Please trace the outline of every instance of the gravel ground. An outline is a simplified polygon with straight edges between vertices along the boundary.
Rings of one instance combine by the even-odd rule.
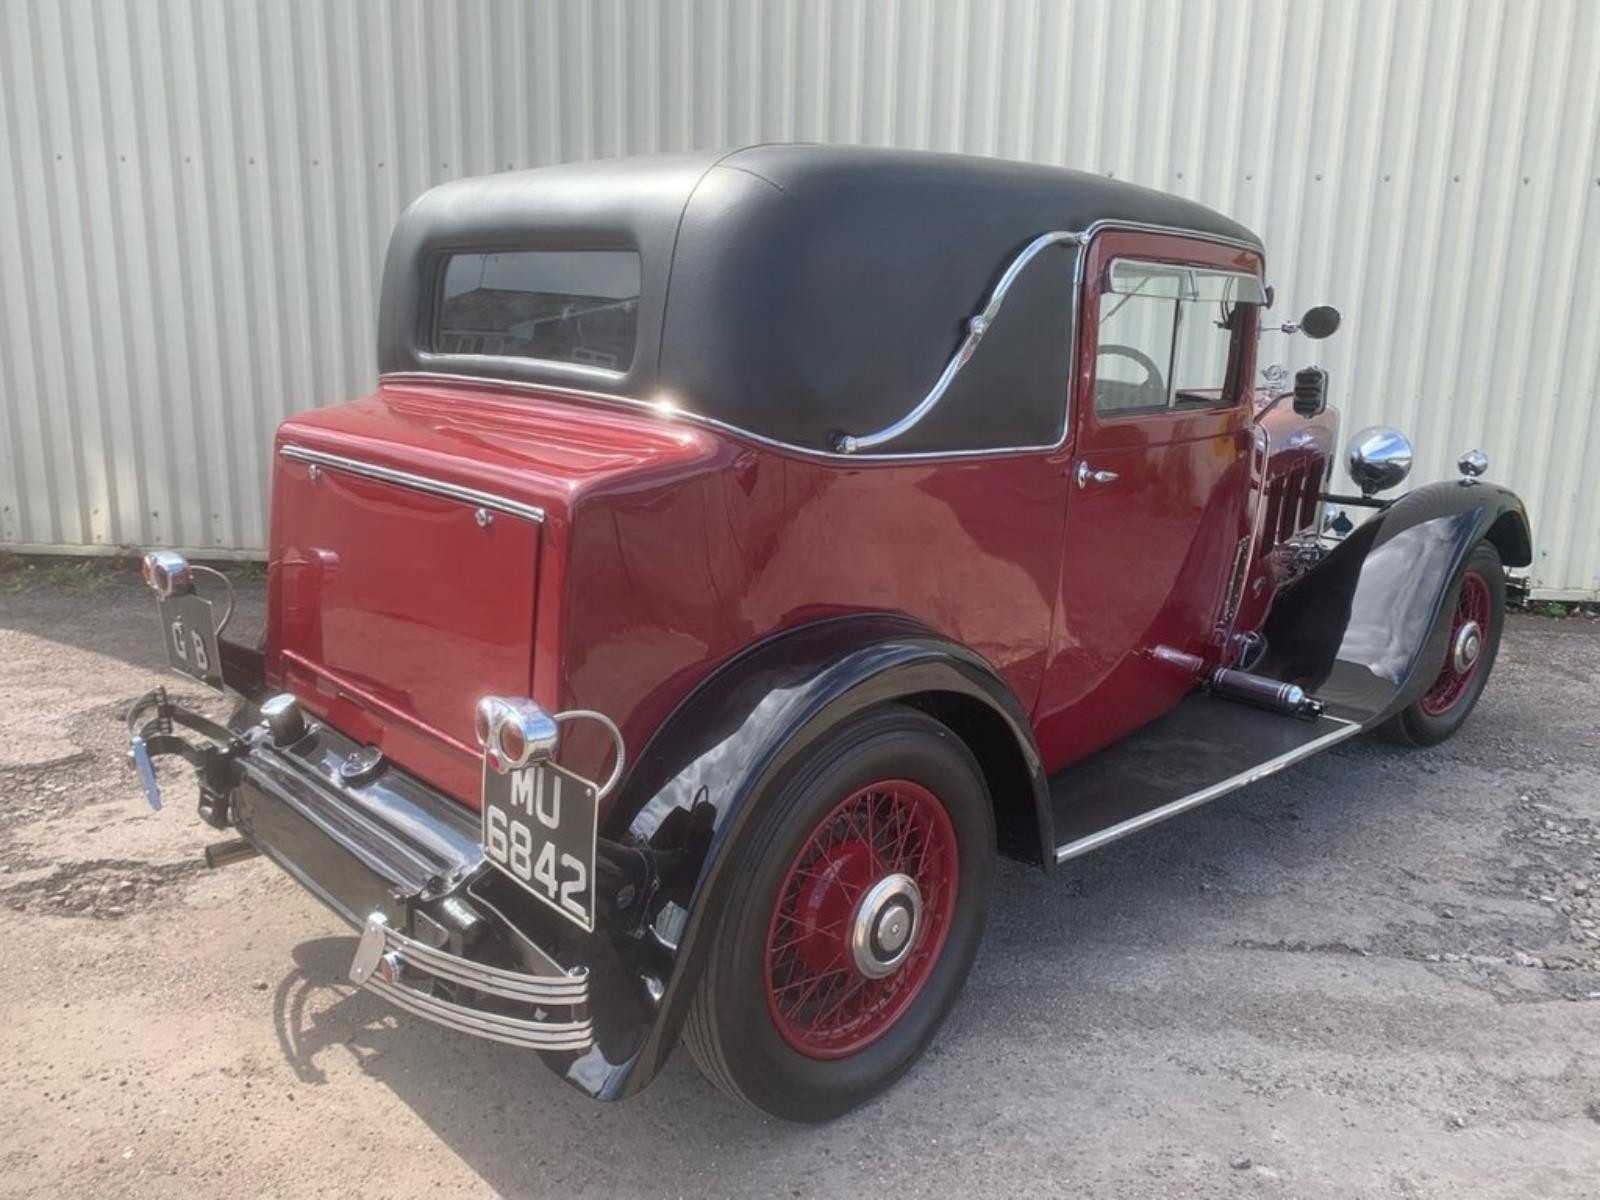
[[[1076,863],[1053,879],[1006,864],[986,945],[963,1001],[923,1064],[884,1099],[822,1129],[775,1124],[723,1100],[680,1052],[646,1093],[622,1105],[596,1105],[564,1086],[532,1059],[422,1024],[343,982],[355,938],[313,900],[260,859],[208,873],[198,855],[212,834],[192,816],[193,788],[169,767],[169,808],[151,814],[123,760],[122,708],[136,694],[164,680],[151,604],[131,580],[94,578],[0,595],[0,909],[8,933],[0,992],[0,1196],[408,1195],[717,1196],[974,1195],[1361,1197],[1597,1196],[1600,1181],[1600,624],[1514,618],[1494,680],[1464,734],[1442,748],[1412,753],[1364,739]],[[243,620],[260,619],[259,585],[246,590]]]

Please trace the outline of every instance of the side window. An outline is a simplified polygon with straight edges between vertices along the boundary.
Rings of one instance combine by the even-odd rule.
[[[1186,303],[1181,306],[1173,360],[1173,406],[1191,406],[1217,403],[1224,399],[1231,357],[1232,339],[1231,325],[1219,325],[1219,318],[1202,303]]]
[[[1264,299],[1259,281],[1255,277],[1197,270],[1193,274],[1193,292],[1180,303],[1173,357],[1173,407],[1193,407],[1223,403],[1231,397],[1232,368],[1237,331],[1243,327],[1244,304],[1260,304]]]
[[[1120,260],[1113,263],[1110,291],[1102,297],[1096,357],[1095,411],[1101,415],[1167,408],[1174,338],[1177,326],[1180,291],[1185,281],[1180,269]]]
[[[1102,415],[1215,405],[1229,401],[1231,369],[1244,306],[1265,300],[1260,281],[1253,276],[1129,260],[1113,261],[1101,305],[1096,361],[1095,412]]]

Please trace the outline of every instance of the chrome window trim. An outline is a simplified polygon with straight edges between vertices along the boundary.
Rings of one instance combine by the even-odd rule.
[[[1100,290],[1101,294],[1124,295],[1136,295],[1153,299],[1182,301],[1193,297],[1184,293],[1183,286],[1191,282],[1187,278],[1191,269],[1183,265],[1125,256],[1118,256],[1109,261]],[[1179,283],[1179,292],[1174,295],[1167,295],[1159,291],[1143,291],[1142,285],[1127,289],[1118,286],[1118,275],[1120,267],[1140,267],[1147,268],[1145,279],[1162,279],[1171,278]]]
[[[1188,276],[1189,287],[1194,287],[1194,276],[1201,275],[1237,278],[1254,282],[1261,291],[1261,299],[1236,298],[1234,302],[1265,306],[1265,287],[1263,275],[1227,268],[1172,263],[1132,256],[1116,256],[1107,265],[1107,277],[1103,292],[1118,295],[1143,294],[1120,291],[1115,287],[1117,267],[1124,266],[1151,268],[1153,273],[1168,273]],[[1173,297],[1151,294],[1160,299],[1174,299],[1186,303],[1206,303],[1213,302],[1188,294]]]
[[[558,384],[449,373],[407,371],[382,374],[379,380],[381,384],[420,385],[459,384],[497,391],[511,390],[533,393],[554,393],[646,412],[668,422],[680,420],[797,457],[840,463],[904,463],[979,458],[1026,453],[1045,453],[1059,450],[1066,442],[1066,427],[1056,442],[1046,444],[906,453],[848,454],[789,443],[671,404],[615,393],[600,393]]]
[[[484,375],[412,370],[382,373],[379,383],[428,385],[443,383],[532,392],[553,392],[647,411],[664,420],[683,420],[795,456],[839,463],[915,463],[984,458],[1027,453],[1050,453],[1063,449],[1069,438],[1074,401],[1075,369],[1069,369],[1068,390],[1063,400],[1061,430],[1054,443],[905,453],[849,453],[797,445],[695,412],[676,403],[664,403],[612,392],[597,392],[552,382],[535,382]],[[1114,219],[1102,219],[1071,235],[1081,247],[1074,273],[1067,351],[1075,355],[1088,244],[1101,232],[1116,230],[1171,236],[1248,251],[1260,258],[1265,279],[1266,257],[1264,248],[1257,242],[1183,228]]]
[[[1057,245],[1072,245],[1078,248],[1073,281],[1074,308],[1083,277],[1082,262],[1088,239],[1086,234],[1070,231],[1053,231],[1039,234],[1013,258],[992,290],[982,308],[966,322],[966,335],[932,387],[916,405],[897,421],[875,432],[858,435],[844,434],[838,437],[836,448],[840,453],[852,455],[893,441],[914,429],[938,404],[956,377],[976,352],[983,337],[999,313],[1007,293],[1025,268],[1044,250]],[[1075,312],[1071,328],[1076,329]]]
[[[444,360],[465,360],[495,364],[528,364],[581,378],[588,378],[600,382],[621,380],[626,378],[627,372],[592,366],[586,364],[534,357],[462,352],[443,352],[429,349],[423,352],[427,359]]]
[[[545,519],[545,511],[540,507],[491,493],[343,456],[310,449],[290,443],[281,446],[278,452],[281,457],[388,483],[416,491],[499,511],[511,515],[542,523]]]

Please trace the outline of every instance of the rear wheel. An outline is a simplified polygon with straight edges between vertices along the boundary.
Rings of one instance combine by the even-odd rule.
[[[1393,740],[1412,746],[1433,745],[1451,736],[1467,719],[1483,690],[1496,657],[1505,617],[1505,578],[1501,558],[1492,543],[1480,542],[1471,554],[1457,592],[1445,660],[1428,691],[1382,726],[1380,731]]]
[[[684,1038],[704,1074],[725,1091],[776,1116],[805,1121],[829,1120],[880,1092],[910,1067],[934,1036],[964,984],[986,922],[994,868],[994,824],[982,772],[964,744],[939,722],[907,707],[888,706],[857,719],[820,745],[761,804],[693,1002]]]

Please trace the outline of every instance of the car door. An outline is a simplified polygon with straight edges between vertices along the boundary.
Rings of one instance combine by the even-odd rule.
[[[1055,630],[1036,722],[1046,763],[1054,770],[1126,735],[1175,706],[1219,655],[1219,622],[1245,550],[1251,435],[1247,385],[1253,368],[1260,286],[1260,259],[1249,251],[1192,238],[1130,231],[1107,231],[1089,246],[1081,308],[1067,507]]]

